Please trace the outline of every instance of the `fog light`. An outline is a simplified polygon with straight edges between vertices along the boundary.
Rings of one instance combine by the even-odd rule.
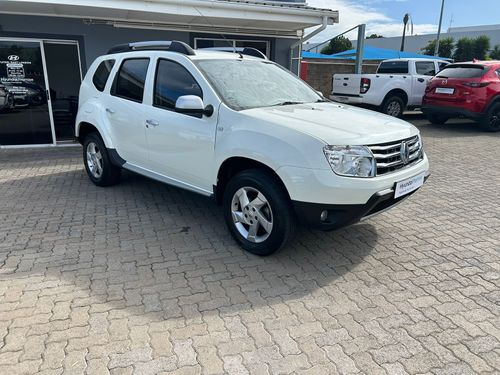
[[[323,222],[327,220],[328,215],[328,211],[326,210],[325,210],[321,212],[320,216],[320,220]]]

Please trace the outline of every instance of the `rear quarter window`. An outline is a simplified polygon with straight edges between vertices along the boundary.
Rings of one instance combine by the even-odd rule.
[[[100,63],[93,76],[92,81],[97,90],[103,92],[105,87],[111,71],[114,65],[115,60],[105,60]]]
[[[388,74],[406,74],[409,72],[408,67],[408,61],[387,61],[381,63],[377,71],[377,73]]]
[[[478,78],[484,75],[488,70],[485,66],[481,65],[449,65],[438,73],[437,77],[442,78]]]

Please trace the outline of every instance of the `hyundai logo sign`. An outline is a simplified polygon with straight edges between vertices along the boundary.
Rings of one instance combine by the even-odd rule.
[[[9,55],[8,58],[9,61],[17,61],[19,60],[19,56],[17,55]]]

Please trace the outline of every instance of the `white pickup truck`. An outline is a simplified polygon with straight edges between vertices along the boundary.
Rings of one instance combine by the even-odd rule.
[[[421,105],[427,82],[448,63],[448,61],[422,58],[409,58],[405,59],[393,59],[382,61],[375,74],[334,74],[330,99],[342,103],[374,107],[383,113],[396,117],[400,117],[406,108],[415,108]]]

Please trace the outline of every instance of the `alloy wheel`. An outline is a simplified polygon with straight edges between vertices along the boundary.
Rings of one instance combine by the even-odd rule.
[[[88,143],[86,153],[87,165],[93,177],[98,179],[102,176],[103,170],[103,164],[102,155],[100,149],[95,142]]]
[[[233,222],[241,236],[247,240],[254,243],[260,243],[266,240],[272,232],[273,226],[273,215],[271,207],[265,196],[258,190],[252,187],[241,187],[233,196],[231,206],[231,211]]]
[[[397,117],[400,115],[401,111],[401,105],[397,101],[393,101],[389,103],[386,110],[388,115],[392,116]]]

